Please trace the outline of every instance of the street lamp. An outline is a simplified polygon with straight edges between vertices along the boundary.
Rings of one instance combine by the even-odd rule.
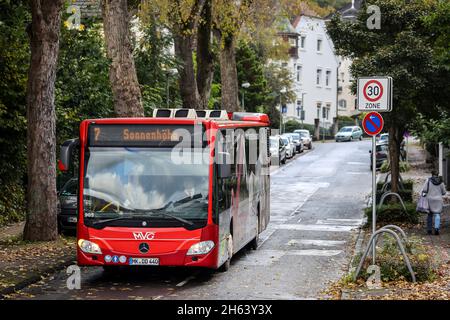
[[[280,91],[280,135],[282,132],[283,120],[283,110],[282,99],[282,95],[287,93],[287,91],[286,87],[283,87]]]
[[[242,108],[245,112],[244,94],[246,88],[247,90],[250,86],[250,83],[249,82],[245,82],[240,86],[245,90],[242,90]]]
[[[305,92],[302,93],[301,106],[301,121],[302,127],[303,129],[304,113],[304,95],[307,93]]]

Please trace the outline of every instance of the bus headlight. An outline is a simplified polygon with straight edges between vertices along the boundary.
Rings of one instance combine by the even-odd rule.
[[[100,254],[102,253],[100,248],[97,244],[87,240],[81,239],[78,241],[78,245],[83,252],[93,254]]]
[[[187,255],[201,255],[209,253],[214,247],[214,242],[209,240],[207,241],[203,241],[195,244],[191,246],[187,253]]]

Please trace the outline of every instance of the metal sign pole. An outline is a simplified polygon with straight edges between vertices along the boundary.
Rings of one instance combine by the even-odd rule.
[[[374,235],[376,231],[376,195],[377,191],[376,176],[376,137],[374,134],[372,137],[372,234]],[[372,257],[373,263],[371,264],[375,265],[376,255],[376,243],[374,240],[372,247]]]

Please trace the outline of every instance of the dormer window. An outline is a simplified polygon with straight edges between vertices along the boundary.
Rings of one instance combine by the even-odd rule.
[[[322,41],[324,40],[320,39],[317,39],[317,52],[322,52]]]

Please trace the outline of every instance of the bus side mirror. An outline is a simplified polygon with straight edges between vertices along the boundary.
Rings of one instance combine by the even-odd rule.
[[[79,139],[77,138],[78,139],[73,139],[67,140],[61,145],[60,154],[60,159],[58,165],[59,169],[62,171],[68,171],[71,165],[72,159],[73,149],[77,146],[79,145]]]

